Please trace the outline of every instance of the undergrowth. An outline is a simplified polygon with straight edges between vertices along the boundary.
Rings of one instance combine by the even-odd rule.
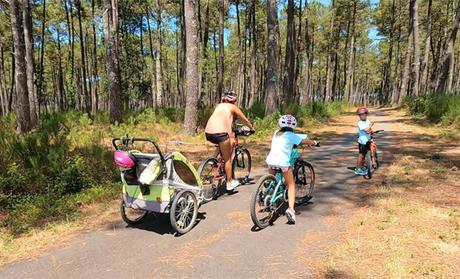
[[[446,95],[428,95],[417,97],[418,98],[407,99],[405,103],[409,110],[412,115],[420,115],[425,116],[429,120],[436,123],[440,123],[446,126],[453,126],[458,129],[460,129],[460,95],[452,95],[448,94]]]

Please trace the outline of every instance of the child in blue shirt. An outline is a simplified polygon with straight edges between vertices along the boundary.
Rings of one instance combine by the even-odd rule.
[[[371,137],[373,123],[372,123],[367,119],[368,115],[368,109],[365,105],[357,109],[357,113],[360,119],[358,122],[358,129],[359,135],[358,140],[359,154],[356,168],[355,169],[355,174],[360,175],[364,175],[367,173],[367,169],[364,165],[364,158],[366,154],[370,149]]]
[[[278,122],[280,129],[275,132],[273,136],[269,155],[267,157],[266,162],[271,170],[278,168],[282,170],[284,179],[288,189],[288,203],[289,207],[286,211],[286,215],[290,223],[295,224],[295,212],[294,207],[296,194],[295,193],[295,182],[292,168],[290,160],[293,149],[295,145],[317,145],[317,141],[309,140],[307,134],[298,134],[294,133],[294,130],[297,126],[297,122],[294,116],[290,115],[283,115]]]

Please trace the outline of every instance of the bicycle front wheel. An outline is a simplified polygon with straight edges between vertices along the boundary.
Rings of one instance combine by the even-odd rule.
[[[201,164],[198,169],[198,173],[202,181],[203,185],[203,201],[207,202],[213,199],[216,194],[218,186],[219,180],[219,169],[218,171],[219,165],[217,158],[206,158]]]
[[[296,186],[296,203],[301,203],[311,199],[314,190],[316,175],[315,177],[315,172],[313,166],[309,162],[302,160],[298,160],[294,167],[294,175]]]
[[[258,184],[257,191],[253,195],[251,199],[250,209],[251,217],[254,224],[261,229],[266,228],[269,224],[273,216],[274,210],[270,203],[271,199],[274,194],[275,187],[277,182],[275,177],[272,175],[265,175],[259,179]]]
[[[252,165],[251,156],[249,152],[246,148],[238,148],[235,152],[235,156],[232,163],[233,178],[238,180],[243,184],[247,183],[251,170]]]

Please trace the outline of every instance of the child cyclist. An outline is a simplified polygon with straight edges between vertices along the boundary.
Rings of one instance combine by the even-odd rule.
[[[364,165],[364,158],[366,154],[370,149],[371,137],[373,123],[368,119],[367,120],[368,114],[368,109],[365,105],[357,108],[357,113],[359,117],[358,125],[358,129],[359,135],[358,140],[359,154],[358,158],[357,165],[354,171],[356,175],[364,175],[367,173],[367,169]]]
[[[266,161],[273,175],[275,169],[281,169],[286,184],[288,188],[288,204],[289,206],[285,213],[289,222],[295,225],[295,212],[294,207],[296,194],[295,193],[295,181],[291,164],[291,155],[295,145],[317,145],[318,141],[309,140],[307,134],[298,134],[294,133],[294,130],[297,126],[297,122],[295,117],[291,115],[284,115],[278,120],[279,129],[274,133],[271,145],[271,149],[267,158]]]

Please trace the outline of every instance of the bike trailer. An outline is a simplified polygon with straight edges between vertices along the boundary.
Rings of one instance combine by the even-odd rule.
[[[130,153],[136,158],[136,166],[132,169],[122,171],[121,176],[123,183],[123,200],[126,207],[161,213],[168,213],[170,205],[176,191],[181,190],[188,190],[196,194],[197,197],[201,197],[202,187],[202,182],[197,172],[191,163],[180,152],[174,152],[165,157],[163,164],[160,156],[153,154],[145,154],[134,151]]]

